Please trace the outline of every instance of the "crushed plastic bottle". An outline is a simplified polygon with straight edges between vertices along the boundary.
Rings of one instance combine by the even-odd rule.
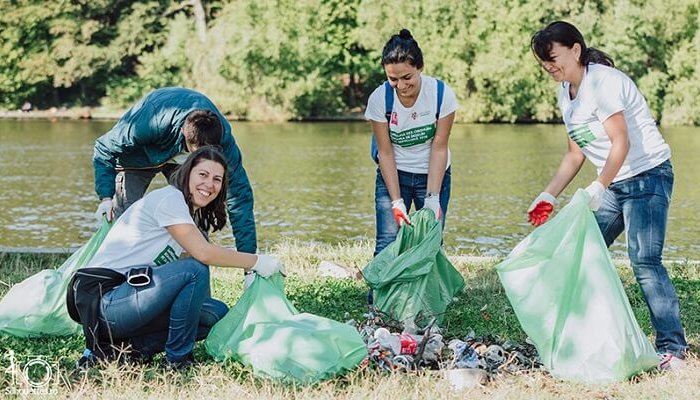
[[[453,353],[454,358],[452,367],[461,369],[464,368],[479,368],[479,357],[475,350],[462,340],[454,339],[448,343],[448,347]]]
[[[406,333],[400,334],[392,334],[387,328],[380,327],[374,331],[374,338],[378,341],[381,348],[391,351],[394,355],[415,355],[418,349],[418,345],[422,339],[422,337],[417,335],[413,335]]]
[[[432,334],[428,339],[423,350],[422,359],[429,362],[437,363],[444,347],[443,336],[439,334]]]

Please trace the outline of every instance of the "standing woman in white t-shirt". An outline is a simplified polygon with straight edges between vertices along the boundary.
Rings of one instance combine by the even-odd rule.
[[[421,74],[424,66],[422,51],[408,29],[402,29],[399,34],[393,35],[383,48],[381,61],[394,97],[392,110],[385,110],[385,85],[379,86],[370,96],[365,114],[371,125],[378,149],[378,165],[375,190],[375,202],[377,230],[375,256],[395,239],[401,223],[410,223],[407,213],[413,203],[416,209],[429,208],[444,225],[451,189],[449,138],[457,107],[456,99],[453,91],[446,84],[438,117],[438,84],[437,79]]]
[[[599,50],[586,47],[583,37],[576,27],[566,22],[556,21],[534,34],[531,41],[531,49],[546,72],[556,81],[562,83],[558,102],[568,134],[568,149],[555,175],[542,193],[533,202],[528,210],[530,222],[534,225],[545,223],[554,208],[555,199],[573,179],[587,158],[597,169],[598,177],[585,189],[591,199],[589,205],[595,216],[607,245],[611,244],[620,233],[626,231],[628,253],[633,270],[647,303],[656,333],[656,346],[661,358],[659,368],[676,368],[682,366],[687,344],[680,318],[679,303],[674,287],[662,262],[662,256],[668,212],[674,178],[673,169],[670,160],[671,152],[660,133],[643,96],[630,78],[615,68],[611,58]]]
[[[248,274],[254,272],[265,277],[277,272],[284,272],[284,266],[273,257],[240,252],[209,243],[201,232],[222,230],[226,223],[227,164],[224,155],[213,146],[204,146],[191,153],[183,164],[171,177],[169,186],[152,191],[129,207],[114,224],[87,268],[77,271],[69,297],[73,297],[86,337],[86,352],[79,363],[89,365],[93,358],[108,358],[110,351],[104,349],[103,343],[128,342],[143,359],[149,359],[156,353],[164,351],[168,367],[177,368],[189,366],[193,361],[192,351],[196,340],[204,340],[211,327],[229,311],[224,303],[209,296],[209,265],[243,268]],[[129,276],[147,269],[152,270],[150,278],[145,274],[132,281]],[[101,287],[96,293],[90,291],[90,284]]]

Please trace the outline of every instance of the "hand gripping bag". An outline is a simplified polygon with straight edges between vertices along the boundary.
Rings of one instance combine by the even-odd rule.
[[[441,247],[442,237],[442,227],[432,211],[423,209],[411,214],[411,225],[403,224],[399,230],[396,240],[379,253],[363,270],[363,275],[368,284],[372,288],[375,307],[395,319],[409,325],[413,323],[419,327],[425,327],[434,316],[440,324],[447,307],[464,287],[465,283],[463,278],[450,262]]]
[[[496,266],[502,285],[523,329],[535,344],[543,365],[555,376],[562,379],[590,383],[607,383],[621,381],[656,366],[658,359],[650,342],[638,325],[593,214],[588,208],[589,197],[585,191],[578,190],[569,204],[548,222],[536,229],[512,250],[505,260]]]
[[[235,360],[252,369],[254,375],[264,378],[271,378],[291,383],[310,384],[342,374],[357,367],[367,355],[366,346],[355,327],[316,315],[298,312],[284,295],[284,278],[278,273],[266,279],[257,277],[235,305],[211,330],[205,342],[206,351],[218,361]]]
[[[101,226],[88,242],[71,255],[58,269],[51,269],[43,270],[14,285],[3,298],[0,302],[0,332],[21,337],[49,335],[69,335],[81,332],[81,327],[69,317],[65,301],[67,287],[71,278],[76,270],[86,265],[100,246],[111,226],[104,218]]]

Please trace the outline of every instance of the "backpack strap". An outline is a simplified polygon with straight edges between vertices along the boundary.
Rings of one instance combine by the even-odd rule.
[[[437,83],[437,104],[436,121],[436,125],[439,118],[440,120],[440,115],[441,107],[444,95],[444,83],[441,79],[436,79]]]
[[[390,124],[393,107],[394,99],[394,93],[393,89],[390,84],[389,81],[385,81],[384,85],[385,91],[385,117],[388,124]]]
[[[385,91],[385,117],[388,125],[388,129],[390,129],[391,118],[392,110],[393,110],[394,94],[393,89],[390,84],[389,81],[385,81],[384,85]],[[378,148],[375,137],[376,136],[372,135],[371,142],[371,146],[370,153],[373,160],[378,164]]]

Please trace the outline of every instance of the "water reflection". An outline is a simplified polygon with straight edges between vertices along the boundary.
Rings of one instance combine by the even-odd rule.
[[[234,123],[234,134],[243,153],[244,163],[253,184],[260,247],[264,249],[286,237],[305,243],[334,243],[351,240],[374,240],[373,196],[375,167],[368,155],[369,138],[367,125],[362,123],[282,124]],[[0,121],[0,207],[0,246],[27,247],[73,247],[84,243],[94,230],[93,213],[96,206],[91,158],[93,141],[111,126],[113,122],[77,121]],[[494,256],[506,255],[532,228],[526,223],[525,210],[553,174],[566,147],[566,137],[560,125],[456,125],[451,136],[453,190],[445,234],[445,244],[449,251]],[[667,128],[662,131],[672,147],[676,179],[668,231],[666,257],[700,259],[700,238],[698,210],[700,167],[693,160],[700,148],[700,128]],[[561,198],[563,205],[578,187],[585,187],[594,177],[594,169],[588,163]],[[214,237],[219,243],[233,244],[229,231]],[[616,243],[611,249],[615,255],[625,255],[623,243]],[[160,178],[154,181],[152,188],[166,183]]]

